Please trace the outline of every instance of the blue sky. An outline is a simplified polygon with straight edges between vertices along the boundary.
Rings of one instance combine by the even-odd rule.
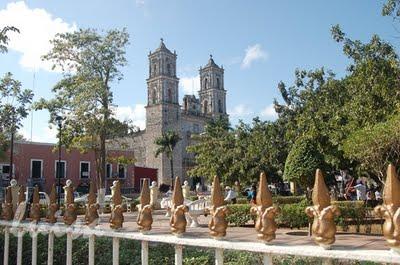
[[[200,1],[168,0],[120,0],[116,1],[84,0],[52,1],[48,0],[12,1],[0,0],[0,28],[5,25],[13,25],[21,29],[21,34],[12,35],[8,54],[0,55],[0,74],[10,71],[27,88],[34,88],[35,99],[42,97],[50,98],[52,87],[61,75],[51,71],[48,64],[40,61],[40,55],[50,48],[48,42],[56,33],[89,27],[100,29],[121,28],[126,27],[130,35],[130,45],[127,49],[128,66],[123,69],[124,79],[118,83],[113,84],[114,102],[118,106],[117,115],[120,119],[130,118],[143,128],[146,99],[146,80],[148,72],[147,53],[158,46],[161,36],[169,49],[176,50],[178,56],[177,67],[180,84],[180,95],[196,92],[198,86],[198,68],[206,63],[211,53],[216,63],[224,66],[228,109],[233,125],[240,119],[249,121],[256,116],[270,120],[276,118],[272,108],[273,99],[279,96],[276,86],[280,80],[291,83],[295,68],[311,69],[323,66],[343,76],[348,59],[341,53],[341,46],[333,41],[330,34],[331,25],[339,24],[351,38],[368,41],[374,32],[394,44],[400,43],[391,18],[381,16],[382,1],[347,0],[327,1],[308,0],[304,1],[274,1],[204,0]],[[34,141],[46,141],[55,142],[55,131],[48,128],[48,112],[40,111],[33,114],[32,137]],[[27,139],[31,138],[31,117],[25,120],[21,132]]]

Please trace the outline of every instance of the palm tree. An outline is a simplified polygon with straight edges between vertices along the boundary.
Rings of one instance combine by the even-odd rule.
[[[165,154],[170,161],[171,171],[171,184],[172,186],[174,177],[173,168],[173,151],[176,145],[181,139],[178,133],[177,133],[173,131],[168,131],[165,133],[163,133],[161,137],[159,137],[155,140],[155,144],[159,146],[158,147],[155,154],[155,157],[158,157],[161,153]]]

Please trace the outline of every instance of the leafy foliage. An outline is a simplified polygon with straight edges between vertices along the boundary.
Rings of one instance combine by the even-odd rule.
[[[294,182],[300,184],[304,188],[308,187],[312,187],[314,180],[315,171],[317,168],[324,169],[324,162],[323,157],[312,140],[307,138],[299,138],[292,147],[288,155],[285,166],[284,176],[283,176],[285,180]]]
[[[41,99],[36,105],[36,109],[47,109],[50,113],[50,123],[55,124],[55,117],[60,114],[64,117],[63,133],[62,137],[63,143],[68,147],[76,147],[82,150],[94,150],[96,159],[96,165],[98,181],[98,187],[102,187],[102,181],[105,177],[106,149],[106,140],[118,136],[118,132],[121,127],[113,115],[113,94],[111,90],[111,83],[121,80],[123,75],[119,68],[126,66],[125,49],[129,42],[129,36],[125,29],[121,30],[110,30],[103,35],[92,29],[81,29],[77,32],[57,34],[55,39],[51,41],[52,50],[42,58],[53,63],[53,69],[61,69],[64,77],[53,87],[54,99]]]
[[[10,40],[8,35],[6,34],[9,32],[15,32],[19,33],[19,30],[16,28],[12,26],[6,26],[0,30],[0,53],[4,53],[8,52],[7,46]]]
[[[234,152],[231,152],[234,148],[235,137],[230,127],[229,120],[221,118],[207,124],[205,127],[205,131],[200,135],[196,135],[192,136],[193,140],[198,143],[187,148],[188,152],[194,153],[195,155],[196,166],[187,173],[191,176],[202,176],[206,177],[210,180],[216,175],[220,177],[222,181],[226,183],[226,181],[229,177],[229,173],[230,167],[233,163],[233,156]]]
[[[375,125],[367,126],[350,134],[348,138],[345,140],[343,148],[345,153],[350,159],[354,159],[360,162],[359,169],[365,173],[372,172],[369,177],[376,177],[381,181],[383,181],[385,170],[390,162],[395,165],[400,165],[400,115],[398,114],[385,122],[379,123]]]
[[[159,146],[156,150],[155,155],[157,157],[161,154],[165,154],[170,161],[171,171],[171,177],[172,181],[174,179],[173,164],[173,153],[176,146],[181,139],[181,138],[177,132],[172,131],[168,131],[164,133],[163,133],[161,137],[160,137],[155,140],[155,144]]]

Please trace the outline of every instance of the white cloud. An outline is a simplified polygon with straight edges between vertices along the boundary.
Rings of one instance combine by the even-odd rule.
[[[248,46],[246,50],[245,51],[245,55],[242,61],[241,68],[246,69],[244,68],[249,68],[254,61],[261,60],[266,60],[267,58],[267,54],[262,48],[260,44],[256,44],[252,46]]]
[[[136,0],[136,5],[139,7],[143,7],[145,4],[145,0]]]
[[[198,74],[197,76],[191,77],[184,77],[180,78],[180,85],[184,94],[186,95],[187,94],[192,95],[196,93],[200,90],[200,77]]]
[[[261,111],[260,116],[267,119],[274,120],[278,117],[277,113],[276,113],[274,108],[274,104],[271,104],[267,106]]]
[[[115,108],[115,115],[118,120],[123,121],[128,120],[132,121],[132,124],[139,127],[141,130],[145,129],[145,117],[146,119],[145,110],[145,105],[143,104],[136,104],[133,108],[129,106],[120,106]]]
[[[40,127],[41,126],[36,126],[34,132],[33,130],[32,138],[31,140],[31,135],[30,130],[28,133],[27,129],[29,130],[29,128],[24,128],[19,131],[27,141],[39,142],[46,143],[57,143],[58,141],[57,135],[58,131],[56,127],[52,125],[51,129],[47,124],[46,126]]]
[[[65,22],[60,18],[56,18],[44,9],[37,8],[31,9],[22,1],[18,2],[7,4],[5,9],[0,10],[0,28],[7,26],[13,26],[19,29],[21,33],[9,33],[10,39],[8,49],[17,51],[23,54],[20,60],[20,65],[25,68],[32,69],[42,69],[47,71],[51,71],[51,63],[42,61],[40,57],[45,54],[50,50],[51,46],[49,42],[57,33],[70,32],[74,31],[78,28],[75,23],[71,24]]]
[[[236,118],[243,118],[244,116],[248,116],[252,114],[253,114],[252,110],[247,106],[243,104],[239,104],[232,109],[228,111],[228,113],[231,117]]]

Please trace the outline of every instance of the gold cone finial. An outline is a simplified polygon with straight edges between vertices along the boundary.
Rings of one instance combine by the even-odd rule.
[[[317,168],[316,172],[315,177],[314,189],[313,187],[312,198],[313,204],[321,209],[330,206],[330,198],[328,189],[325,183],[323,174],[321,170]]]
[[[175,178],[174,189],[172,199],[173,205],[183,205],[184,201],[184,199],[181,185],[179,176]]]
[[[39,194],[39,190],[38,186],[35,186],[34,188],[33,197],[33,201],[34,205],[35,203],[39,203],[40,199]]]
[[[19,204],[23,202],[25,202],[25,189],[23,185],[21,185],[19,190],[18,197],[18,202]]]
[[[396,169],[392,164],[390,164],[387,169],[387,174],[385,186],[383,192],[383,194],[384,204],[388,205],[392,205],[396,207],[400,207],[400,182],[397,176]]]
[[[53,184],[51,190],[51,192],[49,196],[50,200],[50,204],[55,204],[57,201],[56,187],[55,184]]]
[[[261,172],[260,177],[259,190],[256,197],[256,204],[259,206],[269,207],[272,206],[272,196],[270,191],[268,187],[267,180],[265,172]]]
[[[112,199],[114,205],[121,205],[122,203],[122,199],[120,187],[120,181],[116,181],[115,184],[115,188],[114,193]]]
[[[224,205],[224,198],[222,193],[220,184],[218,176],[214,176],[213,184],[212,189],[211,198],[211,202],[214,208],[215,207],[219,207],[223,205]]]
[[[149,205],[150,203],[150,192],[148,179],[145,179],[143,183],[143,184],[140,197],[140,203],[142,206]]]
[[[97,200],[96,197],[95,190],[95,186],[93,182],[94,181],[90,181],[90,184],[88,198],[88,204],[95,204]]]

